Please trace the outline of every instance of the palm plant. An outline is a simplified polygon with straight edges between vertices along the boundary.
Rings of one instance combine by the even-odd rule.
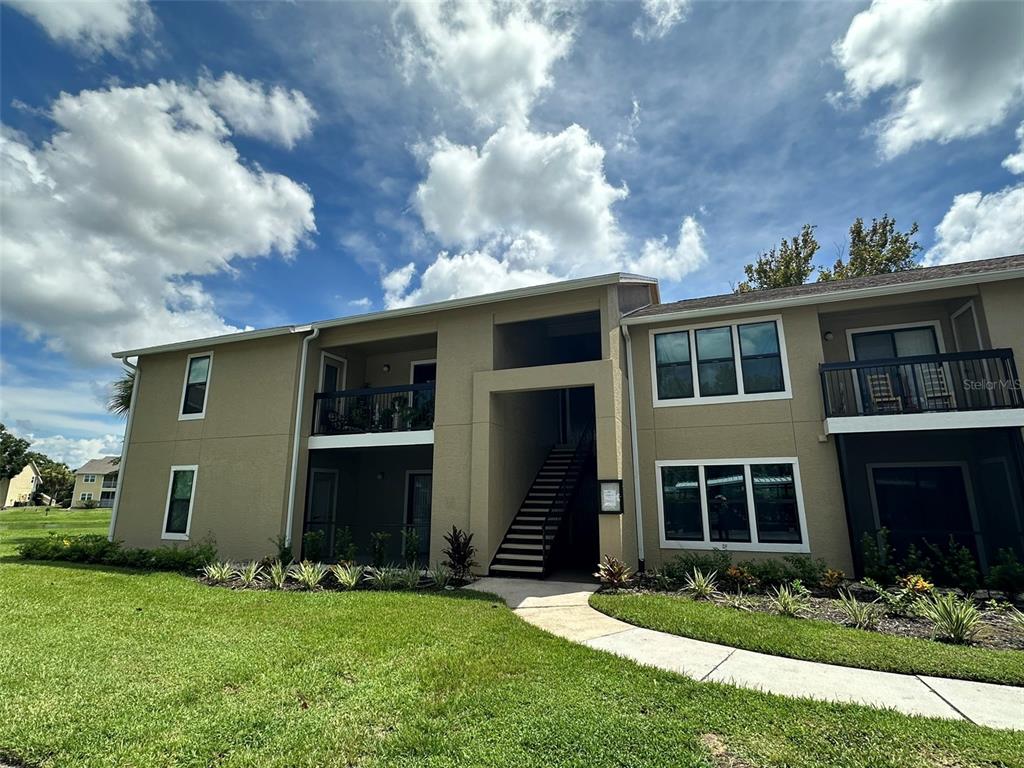
[[[270,566],[268,573],[268,579],[272,586],[277,589],[283,589],[287,580],[288,574],[288,567],[280,560],[275,560]]]
[[[692,572],[686,576],[684,590],[692,597],[697,600],[711,600],[717,593],[717,571],[712,571],[707,574],[703,573],[700,569],[694,568]]]
[[[229,561],[223,561],[221,562],[214,562],[203,566],[202,571],[203,575],[210,581],[217,584],[221,584],[229,582],[234,576],[236,570],[234,564]]]
[[[872,630],[877,629],[882,611],[877,601],[861,602],[848,590],[839,590],[838,597],[838,606],[844,617],[844,622],[848,625],[859,629]]]
[[[932,595],[919,601],[917,608],[920,614],[931,622],[937,637],[956,644],[968,643],[979,631],[982,618],[980,612],[971,599],[961,599],[951,592],[939,595]]]
[[[365,570],[363,566],[347,563],[339,563],[331,566],[330,570],[336,581],[343,589],[348,590],[355,589],[363,579],[364,571]]]
[[[120,417],[127,417],[129,410],[137,371],[133,368],[124,367],[121,376],[113,382],[109,398],[106,406],[108,411]]]
[[[393,566],[385,566],[381,567],[371,567],[365,570],[364,581],[369,584],[372,588],[382,590],[392,590],[397,588],[402,585],[402,570]]]
[[[781,585],[773,590],[769,595],[769,599],[776,612],[780,615],[795,618],[799,617],[801,611],[805,608],[807,601],[807,596],[798,591],[794,591],[789,585]]]
[[[257,561],[252,561],[242,565],[235,570],[235,575],[239,582],[245,587],[250,588],[258,586],[263,582],[265,574],[263,567]]]
[[[313,590],[317,588],[325,577],[328,571],[326,566],[323,563],[304,560],[299,563],[292,564],[289,568],[289,575],[307,590]]]

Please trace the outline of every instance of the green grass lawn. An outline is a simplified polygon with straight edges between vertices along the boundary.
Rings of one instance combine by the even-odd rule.
[[[70,510],[42,507],[17,507],[0,511],[0,557],[15,554],[20,543],[29,538],[44,536],[51,531],[66,534],[107,534],[111,515],[111,509],[74,509]]]
[[[766,613],[740,611],[733,608],[666,595],[596,594],[590,600],[592,606],[605,613],[632,624],[701,640],[782,656],[886,671],[1024,685],[1024,652],[949,645],[924,639],[893,637],[874,632],[838,626],[824,621],[789,618]]]
[[[853,706],[791,700],[716,684],[701,684],[561,640],[523,622],[497,601],[475,593],[247,592],[207,587],[179,574],[122,571],[83,566],[0,561],[0,759],[48,766],[403,766],[580,766],[754,766],[1024,766],[1024,734],[991,730],[964,723],[915,718]]]

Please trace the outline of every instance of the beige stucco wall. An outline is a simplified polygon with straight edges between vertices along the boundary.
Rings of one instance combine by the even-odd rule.
[[[784,310],[781,314],[793,398],[780,400],[654,407],[653,402],[649,332],[653,328],[684,326],[688,323],[670,322],[631,328],[636,384],[638,439],[646,564],[650,568],[685,550],[660,547],[655,460],[741,459],[794,457],[798,459],[811,555],[825,559],[830,566],[849,571],[852,567],[839,473],[834,445],[818,439],[822,432],[822,408],[817,364],[824,360],[816,307]],[[728,322],[763,316],[760,312],[701,319],[697,324]],[[735,556],[741,560],[759,556],[743,551]]]
[[[205,419],[178,420],[187,352],[173,352],[141,357],[131,440],[121,471],[124,475],[113,537],[133,546],[184,545],[160,540],[171,465],[198,465],[190,541],[213,537],[223,558],[259,557],[275,551],[271,540],[283,532],[282,521],[286,503],[300,334],[211,346],[214,353],[208,389]]]
[[[21,472],[11,478],[0,481],[0,497],[3,501],[3,507],[10,507],[17,503],[26,503],[31,500],[31,496],[37,486],[37,475],[31,464],[24,466]]]

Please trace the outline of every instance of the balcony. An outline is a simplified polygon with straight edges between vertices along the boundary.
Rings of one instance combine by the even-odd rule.
[[[997,349],[861,361],[828,363],[819,365],[827,428],[829,432],[868,431],[877,424],[877,429],[930,429],[987,426],[1015,426],[1024,422],[1024,402],[1012,350]],[[1004,411],[1018,409],[1009,417]],[[905,417],[898,421],[893,417]]]
[[[428,383],[357,389],[318,393],[314,397],[313,421],[311,435],[318,436],[358,435],[432,431],[434,422],[435,383]]]

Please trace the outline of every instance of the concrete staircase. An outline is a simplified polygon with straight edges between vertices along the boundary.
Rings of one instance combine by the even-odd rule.
[[[550,546],[559,530],[567,505],[578,485],[583,465],[575,446],[562,444],[552,448],[537,475],[502,541],[490,566],[490,574],[497,576],[529,576],[542,577],[545,573]]]

